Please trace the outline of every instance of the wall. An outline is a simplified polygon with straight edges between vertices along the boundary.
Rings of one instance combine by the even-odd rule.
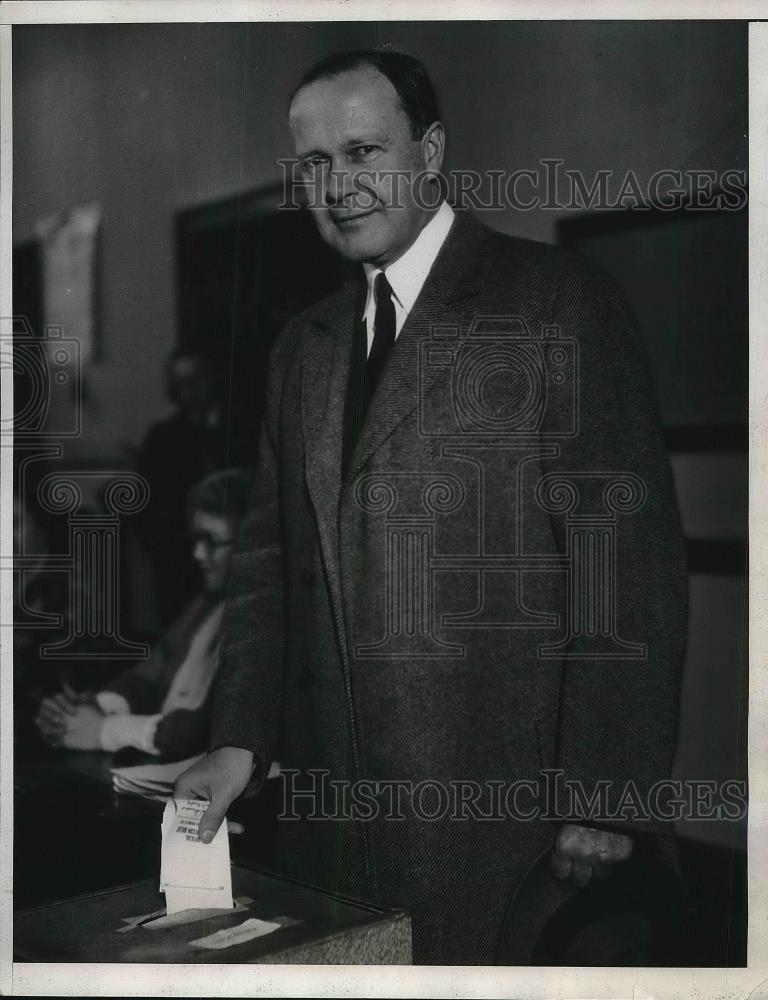
[[[589,177],[602,168],[622,174],[631,166],[642,181],[655,170],[689,166],[719,170],[744,166],[734,154],[745,126],[737,94],[744,77],[743,25],[687,22],[661,23],[382,23],[350,24],[14,26],[14,241],[29,239],[39,216],[94,199],[103,204],[102,304],[104,359],[87,372],[88,401],[82,438],[70,451],[88,459],[118,460],[126,446],[137,445],[148,423],[163,412],[162,361],[175,339],[173,216],[176,210],[280,179],[276,159],[292,153],[285,121],[286,97],[293,83],[313,61],[334,50],[383,44],[404,48],[426,61],[438,89],[449,134],[448,166],[481,170],[534,168],[543,157],[559,157]],[[558,211],[490,212],[487,219],[497,228],[554,243]]]
[[[119,463],[166,407],[162,384],[162,361],[176,339],[174,212],[280,179],[277,158],[292,154],[285,113],[289,88],[313,62],[334,50],[390,44],[424,58],[439,92],[449,137],[448,167],[482,170],[534,169],[543,158],[558,157],[590,178],[599,170],[634,171],[642,184],[657,169],[745,169],[745,25],[733,23],[468,23],[464,24],[182,25],[14,26],[14,240],[30,239],[39,216],[96,199],[104,209],[102,269],[103,360],[87,372],[88,399],[82,439],[67,449],[67,458]],[[679,774],[725,778],[734,774],[733,733],[744,725],[742,583],[738,578],[694,578],[689,663],[686,672]],[[555,243],[560,211],[490,212],[489,223],[511,233]],[[711,838],[709,826],[697,835]]]

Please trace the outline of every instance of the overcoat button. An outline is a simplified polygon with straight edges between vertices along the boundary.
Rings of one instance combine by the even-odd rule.
[[[304,568],[303,573],[303,579],[305,586],[310,587],[314,584],[314,575],[309,568]]]

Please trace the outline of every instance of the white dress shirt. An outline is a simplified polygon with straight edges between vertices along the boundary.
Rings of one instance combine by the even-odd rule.
[[[383,269],[371,264],[364,264],[368,287],[364,318],[366,323],[368,354],[372,347],[374,332],[375,304],[373,288],[376,276],[383,271],[392,289],[392,300],[395,308],[396,324],[395,336],[398,336],[421,291],[430,270],[448,234],[455,216],[454,209],[444,200],[433,217],[422,230],[415,241],[402,256]]]

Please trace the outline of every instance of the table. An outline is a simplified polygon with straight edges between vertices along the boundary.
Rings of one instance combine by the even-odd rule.
[[[158,878],[18,912],[13,920],[15,961],[73,962],[219,963],[330,964],[411,964],[411,920],[401,911],[380,909],[363,901],[341,897],[259,869],[232,864],[233,897],[242,902],[242,909],[228,910],[178,926],[155,928],[146,923],[130,927],[130,920],[164,908],[164,896],[158,892]],[[216,951],[193,946],[189,942],[254,917],[269,921],[278,918],[282,926],[267,935]]]

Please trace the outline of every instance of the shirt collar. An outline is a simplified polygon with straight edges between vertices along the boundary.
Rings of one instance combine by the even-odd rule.
[[[444,200],[430,221],[425,225],[412,245],[396,260],[384,269],[394,296],[407,313],[411,311],[451,227],[455,214],[451,206]],[[364,263],[364,268],[368,285],[368,303],[372,302],[373,286],[376,276],[383,270],[372,264]]]

